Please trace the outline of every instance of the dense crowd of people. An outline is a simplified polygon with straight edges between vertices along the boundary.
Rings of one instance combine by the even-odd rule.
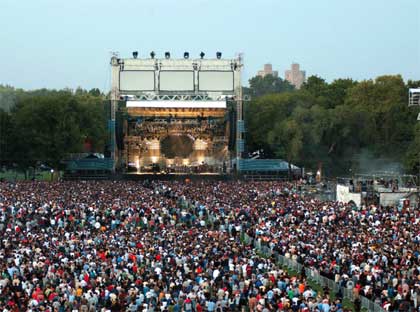
[[[361,295],[376,301],[387,311],[407,311],[419,308],[420,281],[418,244],[420,240],[420,212],[407,209],[401,210],[392,207],[369,206],[359,209],[343,203],[320,201],[299,196],[293,184],[282,182],[203,181],[199,182],[153,181],[148,183],[103,181],[99,182],[25,182],[0,184],[0,306],[3,311],[286,311],[344,311],[341,300],[331,301],[326,291],[323,295],[311,288],[304,273],[292,277],[275,263],[274,258],[263,257],[255,248],[243,242],[241,233],[245,233],[256,242],[318,271],[344,287],[352,286],[356,298]]]

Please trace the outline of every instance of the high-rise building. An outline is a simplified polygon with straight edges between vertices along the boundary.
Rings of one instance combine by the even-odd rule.
[[[306,78],[306,74],[305,71],[301,71],[300,69],[300,65],[296,63],[293,63],[290,70],[286,70],[285,73],[285,80],[289,81],[291,83],[290,84],[294,85],[296,89],[300,89]]]
[[[278,77],[278,71],[273,71],[272,68],[272,64],[265,64],[264,67],[264,69],[257,72],[257,76],[264,77],[267,75],[271,75],[275,77]]]

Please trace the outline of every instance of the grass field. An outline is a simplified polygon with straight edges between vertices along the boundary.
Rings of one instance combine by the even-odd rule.
[[[314,281],[310,279],[306,279],[310,287],[315,290],[318,294],[324,295],[324,291],[322,287]],[[355,308],[354,303],[350,300],[346,298],[343,298],[342,303],[344,308],[351,311],[355,312]],[[279,263],[282,266],[283,270],[287,271],[291,276],[299,276],[300,273],[294,270],[287,267],[288,266],[283,266]],[[332,291],[330,291],[329,294],[331,301],[335,301],[336,294]],[[270,257],[261,252],[257,252],[258,255],[262,257],[266,258]],[[362,307],[361,311],[366,312],[364,311],[368,311]]]
[[[53,175],[50,171],[36,171],[34,175],[34,173],[29,173],[27,176],[26,180],[48,181],[57,180],[60,175],[60,173],[54,173],[54,178]],[[25,180],[25,176],[23,172],[18,171],[14,170],[6,170],[4,171],[0,171],[0,179],[2,179],[8,181],[23,181]]]

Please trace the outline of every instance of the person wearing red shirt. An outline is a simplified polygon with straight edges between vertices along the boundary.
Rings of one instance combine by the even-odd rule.
[[[195,308],[196,312],[203,312],[203,309],[199,303],[197,303]]]

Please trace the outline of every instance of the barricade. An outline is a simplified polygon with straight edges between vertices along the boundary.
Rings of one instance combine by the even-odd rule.
[[[294,260],[279,254],[267,246],[263,245],[260,240],[254,240],[249,235],[242,231],[241,232],[240,236],[243,243],[247,245],[252,245],[266,257],[270,257],[274,255],[278,264],[289,269],[301,273],[303,268],[307,277],[321,287],[327,286],[330,290],[336,293],[339,291],[340,286],[336,282],[321,275],[316,269],[308,268]],[[367,309],[368,311],[381,312],[385,312],[385,310],[378,304],[363,296],[359,296],[361,303],[361,308]],[[352,303],[355,300],[353,290],[342,286],[341,291],[344,298],[349,299]],[[210,214],[207,219],[207,223],[213,224],[212,215]]]
[[[339,284],[332,280],[326,277],[320,275],[320,273],[315,269],[308,268],[303,265],[292,259],[279,254],[268,247],[261,244],[261,240],[254,240],[245,233],[242,233],[243,241],[247,244],[251,244],[260,252],[267,257],[271,257],[273,254],[276,259],[278,264],[289,269],[300,273],[304,268],[307,278],[311,280],[320,286],[323,287],[327,286],[330,290],[336,293],[340,290]],[[374,302],[363,296],[359,296],[361,301],[361,307],[369,311],[380,312],[386,312],[378,303]],[[348,299],[352,302],[354,302],[354,295],[353,290],[342,286],[341,291],[344,298]]]

